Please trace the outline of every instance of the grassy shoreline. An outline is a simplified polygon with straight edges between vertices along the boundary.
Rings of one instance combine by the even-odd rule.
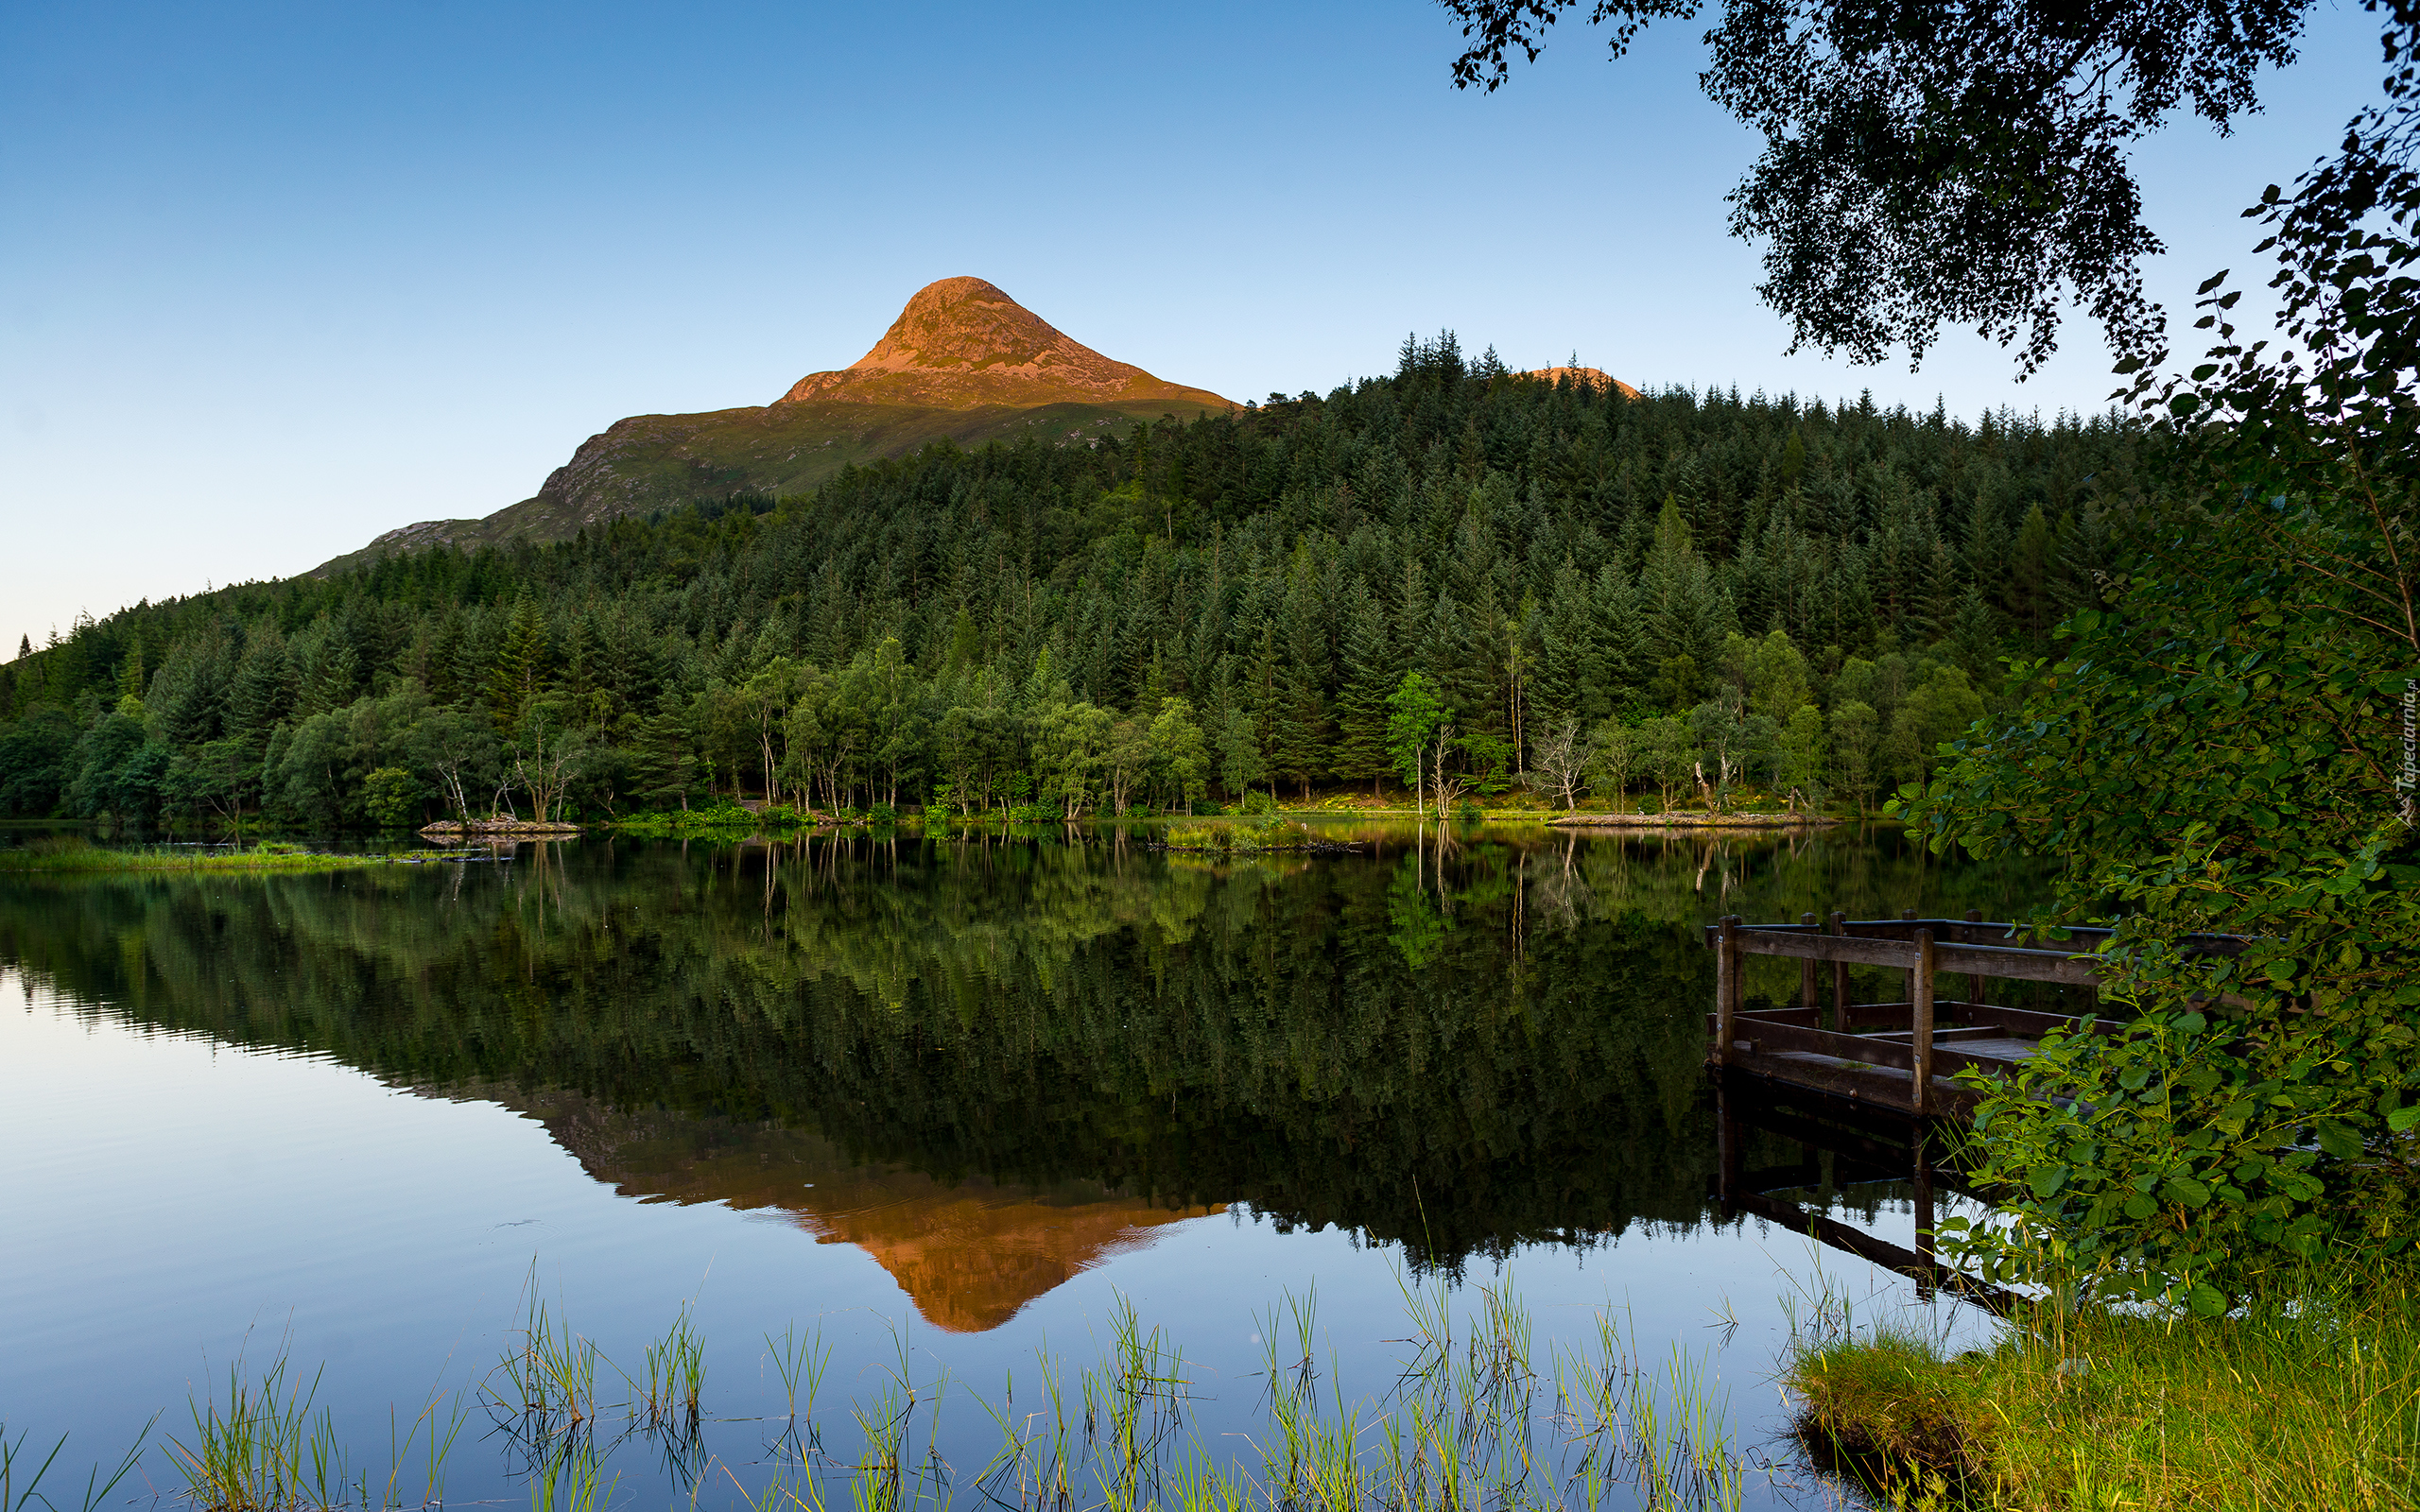
[[[2070,1311],[2037,1303],[2013,1319],[1996,1347],[1950,1355],[1935,1337],[1889,1326],[1803,1344],[1782,1376],[1799,1404],[1798,1433],[1811,1453],[1864,1482],[1884,1504],[2005,1509],[2271,1507],[2406,1508],[2420,1504],[2420,1269],[2406,1262],[2357,1278],[2316,1273],[2220,1318],[2163,1315],[2090,1304]]]
[[[0,873],[130,872],[169,870],[228,872],[331,870],[363,866],[424,863],[439,858],[440,851],[334,853],[268,846],[246,850],[205,850],[199,848],[150,847],[129,849],[78,846],[45,850],[21,849],[0,850]]]

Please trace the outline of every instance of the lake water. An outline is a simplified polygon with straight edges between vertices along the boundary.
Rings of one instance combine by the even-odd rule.
[[[149,1449],[112,1502],[182,1491],[169,1439],[197,1443],[193,1409],[285,1358],[383,1501],[421,1504],[425,1466],[383,1489],[416,1415],[461,1423],[441,1467],[444,1502],[554,1504],[498,1360],[523,1345],[532,1298],[602,1354],[591,1437],[614,1506],[742,1505],[801,1442],[852,1463],[866,1440],[856,1413],[912,1384],[925,1498],[971,1505],[1002,1433],[1110,1354],[1120,1306],[1184,1353],[1181,1435],[1202,1454],[1251,1459],[1266,1448],[1270,1366],[1309,1354],[1322,1399],[1377,1403],[1411,1350],[1406,1296],[1443,1286],[1457,1314],[1514,1297],[1530,1318],[1545,1391],[1556,1349],[1595,1341],[1600,1314],[1651,1366],[1685,1351],[1749,1463],[1742,1504],[1823,1504],[1837,1493],[1791,1452],[1772,1367],[1792,1314],[1826,1288],[1876,1309],[1922,1306],[1906,1281],[1714,1202],[1717,1119],[1702,1066],[1712,967],[1698,927],[1720,915],[2007,913],[2033,897],[2037,877],[1928,858],[1891,831],[1728,839],[1421,833],[1403,826],[1340,831],[1361,852],[1215,865],[1116,834],[524,846],[488,861],[284,876],[0,878],[1,1423],[37,1450],[70,1435],[45,1491],[66,1503],[158,1415]],[[704,1350],[697,1433],[633,1430],[624,1383],[685,1310]],[[770,1337],[817,1338],[830,1360],[797,1439]],[[1873,1184],[1820,1194],[1836,1216],[1909,1244],[1904,1189]]]

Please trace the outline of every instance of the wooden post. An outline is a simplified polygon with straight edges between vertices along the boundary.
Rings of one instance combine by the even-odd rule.
[[[1820,1005],[1817,964],[1811,956],[1802,961],[1801,985],[1801,1006],[1809,1009],[1817,1009]],[[1818,924],[1818,916],[1811,912],[1802,914],[1802,925],[1811,928]]]
[[[1916,1248],[1924,1263],[1925,1273],[1918,1285],[1919,1299],[1929,1300],[1932,1293],[1931,1281],[1938,1263],[1935,1238],[1935,1194],[1932,1167],[1929,1159],[1926,1130],[1920,1125],[1914,1130],[1911,1142],[1913,1197]]]
[[[1735,1020],[1739,995],[1739,952],[1737,936],[1738,916],[1726,916],[1719,921],[1716,996],[1717,1040],[1715,1061],[1727,1066],[1734,1060]]]
[[[1837,1032],[1852,1032],[1854,1020],[1851,1013],[1850,965],[1842,959],[1832,962],[1833,992],[1833,1021],[1827,1027]],[[1837,910],[1829,916],[1829,933],[1836,936],[1845,936],[1845,914]]]
[[[1967,983],[1970,1005],[1979,1008],[1985,1005],[1985,977],[1980,972],[1969,974]],[[1968,910],[1965,920],[1970,923],[1979,923],[1983,919],[1979,910]]]
[[[1911,971],[1906,973],[1906,988],[1902,1000],[1911,1005],[1916,1001],[1915,973]],[[1915,911],[1911,908],[1901,911],[1901,921],[1912,922],[1916,917]]]
[[[1934,938],[1930,928],[1916,931],[1917,961],[1912,973],[1911,1007],[1912,1049],[1914,1067],[1914,1110],[1921,1115],[1933,1112],[1932,1073],[1934,1016]]]

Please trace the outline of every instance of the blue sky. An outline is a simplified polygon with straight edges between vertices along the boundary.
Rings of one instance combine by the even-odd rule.
[[[1753,295],[1757,250],[1724,235],[1724,196],[1753,156],[1754,141],[1696,92],[1703,25],[1668,26],[1611,64],[1597,35],[1567,22],[1546,59],[1492,97],[1451,91],[1452,22],[1421,0],[1304,6],[522,6],[435,0],[343,6],[64,6],[20,0],[0,24],[0,649],[131,601],[297,572],[415,519],[481,515],[530,494],[584,438],[624,415],[768,403],[803,373],[853,362],[918,286],[956,273],[984,276],[1080,341],[1165,376],[1246,399],[1388,369],[1403,335],[1446,327],[1524,367],[1581,357],[1640,385],[1719,384],[1979,410],[2100,407],[2108,357],[2081,324],[2048,370],[2022,385],[2007,353],[1967,336],[1947,341],[1918,372],[1785,354],[1787,330]],[[2172,309],[2212,270],[2251,265],[2241,206],[2323,151],[2376,84],[2376,26],[2350,6],[2317,12],[2303,64],[2269,83],[2269,110],[2224,142],[2186,123],[2139,153],[2152,221],[2174,249],[2151,275]]]

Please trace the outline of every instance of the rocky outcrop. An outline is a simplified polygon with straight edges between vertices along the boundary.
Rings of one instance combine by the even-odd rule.
[[[583,831],[579,825],[508,818],[489,818],[464,822],[446,820],[426,825],[417,833],[425,839],[450,841],[504,838],[561,838],[579,835]]]
[[[998,404],[1026,407],[1070,402],[1111,404],[1159,404],[1189,408],[1234,408],[1233,403],[1214,393],[1166,382],[1136,367],[1115,361],[1068,337],[982,279],[959,276],[937,282],[917,292],[875,347],[846,369],[812,373],[798,381],[780,402],[786,404],[826,400],[959,408]]]

